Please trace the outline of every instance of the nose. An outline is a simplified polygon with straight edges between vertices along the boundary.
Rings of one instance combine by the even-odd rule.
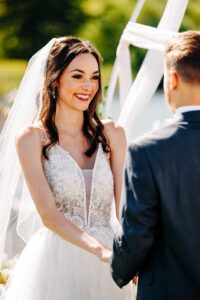
[[[83,89],[86,90],[90,90],[92,88],[92,84],[90,80],[85,80],[83,84]]]

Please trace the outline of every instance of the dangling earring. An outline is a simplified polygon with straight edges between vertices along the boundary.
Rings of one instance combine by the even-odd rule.
[[[52,96],[55,101],[56,98],[55,87],[52,91]]]

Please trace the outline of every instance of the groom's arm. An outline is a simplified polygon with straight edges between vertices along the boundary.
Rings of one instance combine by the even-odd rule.
[[[113,253],[111,268],[112,276],[119,287],[126,285],[136,274],[140,269],[151,250],[153,246],[157,220],[157,195],[155,185],[150,167],[146,157],[144,149],[136,146],[130,146],[128,150],[127,165],[125,172],[126,196],[125,204],[124,204],[122,216],[122,233],[115,237],[113,247],[114,255]]]

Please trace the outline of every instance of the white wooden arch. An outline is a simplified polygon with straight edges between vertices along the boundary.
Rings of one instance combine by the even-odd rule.
[[[168,0],[162,17],[157,28],[151,27],[136,23],[139,14],[146,0],[139,0],[135,8],[130,20],[125,28],[121,37],[117,51],[117,56],[114,65],[106,97],[106,103],[104,112],[104,116],[108,117],[111,110],[114,92],[118,77],[119,81],[120,102],[121,110],[118,121],[126,130],[128,141],[133,138],[133,129],[137,120],[145,107],[151,99],[155,92],[163,75],[163,58],[162,51],[167,40],[173,36],[179,29],[187,7],[189,0]],[[137,47],[148,49],[148,51],[134,82],[132,81],[131,72],[131,63],[129,49],[130,44]]]

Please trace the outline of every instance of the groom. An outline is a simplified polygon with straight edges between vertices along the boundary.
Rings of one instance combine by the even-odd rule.
[[[168,43],[165,50],[164,88],[166,97],[171,108],[175,115],[174,122],[156,131],[137,142],[133,142],[129,147],[125,176],[126,186],[126,200],[122,215],[122,233],[115,237],[113,249],[114,253],[111,266],[113,278],[120,288],[125,285],[139,272],[137,300],[200,300],[200,294],[200,32],[189,31],[180,34]]]

